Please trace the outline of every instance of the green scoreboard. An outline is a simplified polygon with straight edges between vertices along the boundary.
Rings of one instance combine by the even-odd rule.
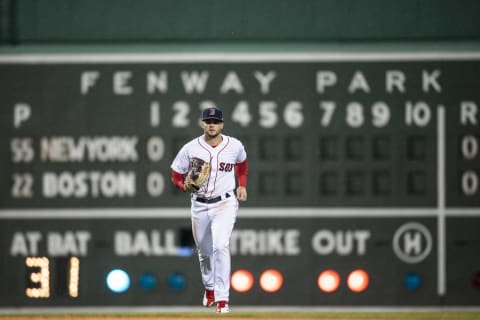
[[[145,306],[198,305],[203,291],[190,230],[189,197],[170,184],[170,163],[182,144],[203,133],[199,125],[201,109],[214,105],[225,111],[225,134],[235,136],[245,144],[249,160],[248,202],[242,203],[232,240],[232,305],[387,306],[480,306],[480,167],[479,163],[480,115],[480,54],[476,52],[360,52],[354,53],[294,52],[282,53],[250,52],[174,52],[169,53],[0,54],[0,195],[1,268],[0,307],[37,306]]]

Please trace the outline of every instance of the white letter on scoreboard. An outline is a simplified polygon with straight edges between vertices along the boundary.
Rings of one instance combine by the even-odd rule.
[[[87,94],[90,88],[94,86],[99,77],[100,76],[98,71],[85,71],[87,72],[82,72],[81,77],[81,94],[83,95]]]
[[[122,95],[128,95],[132,93],[133,92],[133,88],[127,84],[132,75],[133,74],[129,71],[119,71],[114,74],[113,91],[114,89],[115,94]]]
[[[463,101],[461,102],[460,115],[460,120],[462,125],[475,125],[477,124],[477,120],[476,115],[477,117],[478,108],[475,102],[469,101]]]
[[[321,71],[317,72],[317,93],[324,93],[326,87],[335,85],[337,81],[337,77],[335,73],[331,71]]]

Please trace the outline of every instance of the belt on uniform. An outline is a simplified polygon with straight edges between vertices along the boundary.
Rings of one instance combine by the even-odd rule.
[[[226,199],[232,196],[231,195],[228,191],[227,193],[225,193],[224,197],[220,196],[219,196],[212,198],[208,198],[194,197],[194,200],[203,203],[208,203],[206,204],[216,203],[222,200],[222,199]]]

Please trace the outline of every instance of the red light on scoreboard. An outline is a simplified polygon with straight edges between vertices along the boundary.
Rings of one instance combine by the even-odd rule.
[[[480,271],[479,271],[475,273],[473,277],[473,283],[474,287],[479,288],[480,288]]]
[[[260,287],[265,291],[269,293],[272,293],[277,291],[280,290],[283,284],[283,275],[278,271],[274,269],[268,269],[261,274],[259,280]]]
[[[254,283],[254,279],[253,274],[246,270],[237,270],[232,274],[231,279],[231,285],[232,287],[235,291],[243,293],[248,291],[252,288]]]
[[[325,270],[318,275],[317,282],[318,286],[322,291],[327,293],[331,293],[337,290],[340,284],[340,275],[334,270]]]
[[[369,277],[368,273],[363,270],[359,269],[353,271],[348,275],[347,282],[348,288],[352,291],[357,293],[362,292],[366,290],[369,284]]]

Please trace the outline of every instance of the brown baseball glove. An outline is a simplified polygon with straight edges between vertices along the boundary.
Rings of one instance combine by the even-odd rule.
[[[210,171],[210,164],[199,158],[192,158],[190,163],[189,170],[185,176],[184,185],[184,190],[187,192],[195,192],[199,190],[203,185],[207,179],[209,175]]]

